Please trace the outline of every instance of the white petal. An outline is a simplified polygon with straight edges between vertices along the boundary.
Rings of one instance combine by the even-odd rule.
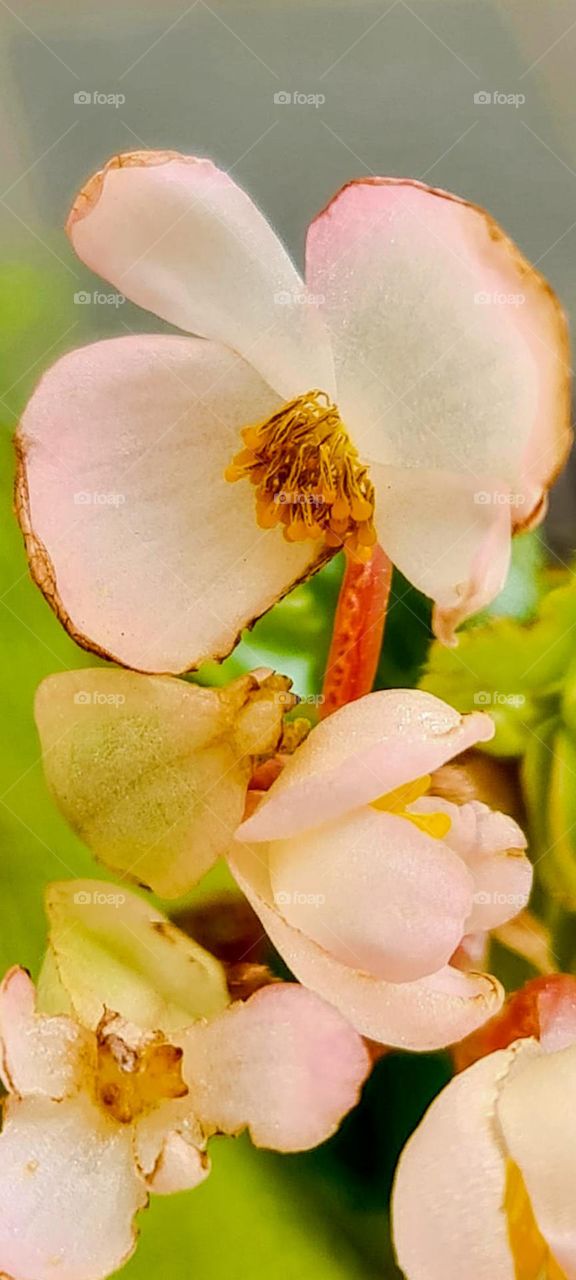
[[[515,1280],[515,1269],[508,1242],[508,1230],[504,1207],[506,1153],[499,1138],[495,1115],[500,1088],[517,1055],[535,1052],[533,1043],[525,1041],[513,1048],[493,1053],[453,1079],[433,1103],[403,1151],[399,1164],[393,1192],[393,1234],[398,1261],[408,1280]]]
[[[109,1122],[84,1094],[74,1099],[60,1103],[37,1098],[5,1103],[4,1125],[0,1138],[0,1270],[14,1280],[103,1280],[127,1260],[135,1246],[134,1214],[147,1203],[146,1187],[135,1171],[129,1128]]]
[[[498,1117],[510,1155],[522,1173],[538,1226],[568,1280],[576,1279],[576,1212],[574,1200],[574,1188],[576,1177],[576,1046],[534,1059],[518,1074],[514,1073],[502,1091],[498,1105]]]
[[[331,392],[333,375],[330,346],[316,307],[308,302],[301,279],[275,233],[244,191],[208,160],[164,152],[143,152],[114,157],[100,174],[95,175],[77,199],[67,227],[76,252],[92,268],[138,304],[187,331],[223,342],[247,357],[285,400],[318,386]]]

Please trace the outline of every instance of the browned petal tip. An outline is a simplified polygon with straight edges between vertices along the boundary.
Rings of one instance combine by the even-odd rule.
[[[80,190],[74,201],[66,223],[66,231],[69,236],[75,223],[89,214],[98,202],[107,174],[112,170],[133,167],[152,167],[162,165],[177,160],[187,163],[199,163],[195,157],[185,156],[178,152],[170,150],[156,151],[139,150],[133,152],[119,153],[109,159],[103,168],[95,173]]]

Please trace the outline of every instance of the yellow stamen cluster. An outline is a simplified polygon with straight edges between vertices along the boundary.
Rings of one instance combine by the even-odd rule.
[[[281,523],[286,540],[292,542],[324,538],[328,547],[339,548],[344,546],[359,559],[368,560],[377,538],[373,523],[374,488],[335,406],[323,391],[313,390],[286,404],[268,419],[248,426],[242,432],[245,448],[236,455],[224,474],[229,483],[247,477],[256,488],[256,517],[260,527],[269,529]]]
[[[435,813],[419,814],[407,812],[407,806],[429,793],[431,785],[431,775],[427,775],[403,785],[373,801],[371,806],[379,810],[395,814],[404,818],[433,838],[441,839],[449,832],[451,825],[451,821],[447,814],[440,811]]]
[[[150,1037],[149,1041],[139,1048],[129,1045],[120,1035],[106,1029],[106,1017],[97,1032],[97,1062],[96,1085],[97,1099],[111,1117],[123,1124],[130,1123],[141,1114],[152,1109],[164,1100],[181,1098],[189,1092],[181,1075],[182,1049],[171,1044],[159,1033]]]

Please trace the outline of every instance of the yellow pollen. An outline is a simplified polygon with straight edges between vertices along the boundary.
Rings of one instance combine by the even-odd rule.
[[[378,810],[395,814],[404,818],[433,838],[441,839],[449,832],[451,825],[451,821],[447,814],[442,812],[422,814],[408,813],[406,807],[428,793],[431,785],[431,775],[426,775],[420,778],[407,783],[380,797],[372,802],[372,806]]]
[[[373,486],[335,406],[323,391],[316,389],[287,403],[269,418],[244,428],[241,434],[245,446],[226,469],[225,477],[230,483],[247,477],[256,488],[256,519],[261,528],[271,528],[281,524],[287,541],[317,540],[323,537],[328,547],[345,548],[361,561],[369,560],[377,538],[373,520],[375,499]]]
[[[97,1033],[97,1057],[96,1092],[98,1101],[118,1123],[128,1124],[145,1112],[151,1110],[164,1100],[184,1097],[189,1092],[181,1075],[182,1050],[166,1041],[159,1033],[151,1038],[143,1047],[136,1049],[129,1045],[117,1034],[105,1032],[105,1021]]]
[[[566,1275],[553,1256],[538,1227],[522,1174],[516,1164],[509,1159],[507,1163],[504,1208],[507,1220],[509,1244],[513,1259],[515,1280],[566,1280]]]

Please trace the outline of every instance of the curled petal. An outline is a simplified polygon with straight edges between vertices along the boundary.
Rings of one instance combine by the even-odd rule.
[[[136,1243],[133,1215],[147,1203],[147,1189],[135,1170],[129,1128],[111,1123],[85,1095],[60,1103],[38,1097],[6,1102],[0,1140],[0,1270],[13,1280],[103,1280],[123,1264],[132,1253]]]
[[[270,876],[275,901],[284,918],[344,964],[396,983],[409,981],[437,971],[448,962],[460,942],[472,902],[472,879],[460,858],[440,840],[432,838],[403,817],[365,807],[296,839],[272,842],[268,847]]]
[[[464,861],[474,880],[474,906],[466,923],[466,932],[471,933],[492,930],[514,917],[526,907],[532,887],[533,868],[525,853],[526,838],[517,823],[508,815],[493,811],[485,804],[475,801],[459,806],[432,796],[425,796],[408,807],[415,813],[444,812],[450,817],[451,826],[444,840]]]
[[[347,184],[310,226],[307,249],[307,278],[311,288],[324,296],[323,313],[333,341],[341,411],[357,444],[368,459],[395,467],[492,475],[516,489],[529,473],[530,485],[522,515],[528,517],[567,451],[570,439],[567,327],[564,314],[549,285],[485,211],[446,192],[404,179],[371,178]]]
[[[166,1195],[194,1188],[199,1185],[210,1175],[210,1161],[206,1154],[186,1139],[182,1133],[174,1131],[168,1135],[164,1143],[156,1166],[148,1181],[149,1188],[154,1194]]]
[[[285,400],[318,385],[330,391],[333,377],[330,347],[315,306],[301,305],[304,286],[286,252],[267,221],[243,190],[210,161],[176,153],[150,151],[116,156],[89,181],[77,198],[68,222],[68,233],[79,257],[139,305],[186,331],[225,343],[248,358]]]
[[[58,1101],[77,1092],[90,1065],[90,1043],[88,1035],[80,1026],[67,1017],[50,1017],[36,1014],[34,987],[27,972],[20,968],[13,968],[6,975],[0,987],[0,1076],[7,1089],[18,1095],[36,1094]]]
[[[498,1134],[496,1114],[499,1094],[507,1075],[518,1058],[528,1061],[531,1054],[539,1051],[533,1042],[525,1041],[511,1049],[495,1052],[455,1078],[433,1103],[403,1151],[397,1171],[392,1202],[394,1242],[400,1266],[409,1280],[459,1280],[470,1273],[472,1260],[474,1280],[515,1280],[515,1268],[509,1244],[504,1204],[506,1168],[506,1154]]]
[[[241,629],[265,611],[298,580],[308,575],[321,552],[307,544],[286,543],[279,529],[257,528],[251,485],[227,483],[223,473],[239,446],[239,429],[277,409],[279,398],[251,367],[232,352],[214,343],[180,337],[141,335],[93,344],[64,356],[44,375],[24,414],[18,437],[20,462],[16,501],[33,575],[62,622],[80,644],[142,671],[179,672],[199,665],[205,659],[225,656],[236,643]]]
[[[260,989],[245,1003],[238,1003],[207,1025],[190,1028],[182,1039],[185,1052],[183,1073],[190,1083],[191,1097],[196,1115],[207,1132],[224,1131],[235,1134],[247,1126],[255,1144],[284,1151],[300,1150],[315,1146],[333,1133],[344,1115],[357,1102],[361,1086],[369,1070],[370,1060],[361,1040],[337,1012],[318,997],[294,984],[279,984]]]
[[[315,727],[309,737],[290,758],[255,814],[240,827],[236,837],[241,840],[272,840],[291,836],[339,816],[435,769],[478,741],[485,741],[493,736],[494,727],[489,717],[481,713],[463,716],[436,697],[417,690],[385,690],[370,694],[343,707]]]
[[[229,856],[230,867],[240,887],[259,916],[271,940],[299,981],[335,1006],[361,1034],[384,1044],[419,1050],[439,1048],[460,1039],[482,1024],[502,1006],[503,992],[497,980],[487,975],[461,973],[448,966],[431,976],[414,982],[390,983],[344,964],[285,920],[274,904],[268,869],[260,852],[245,844],[236,844]]]

